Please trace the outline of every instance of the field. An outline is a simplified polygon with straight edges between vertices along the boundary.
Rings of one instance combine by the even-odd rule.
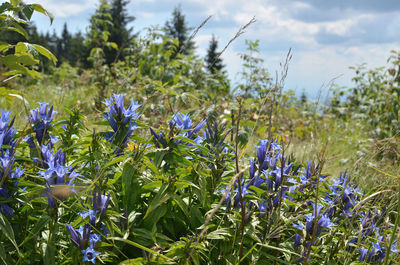
[[[399,53],[392,51],[389,69],[356,69],[354,87],[346,90],[334,89],[325,102],[295,96],[294,92],[283,87],[290,65],[291,51],[283,61],[280,74],[272,78],[258,56],[258,42],[247,41],[248,49],[243,56],[242,84],[232,85],[225,72],[217,67],[220,54],[214,53],[208,64],[190,49],[190,37],[182,43],[153,28],[144,37],[132,38],[130,47],[122,51],[124,57],[108,63],[111,51],[120,47],[105,36],[97,36],[94,25],[89,36],[88,65],[74,65],[51,49],[34,43],[5,41],[0,44],[0,71],[2,75],[0,92],[0,264],[354,264],[399,264],[400,184],[399,174],[400,90]],[[11,13],[17,11],[25,12],[27,24],[33,11],[50,16],[42,6],[9,1],[0,5],[1,20],[0,29],[22,35],[29,33]],[[106,13],[107,8],[101,5],[97,14]],[[103,16],[97,23],[103,23],[110,16]]]

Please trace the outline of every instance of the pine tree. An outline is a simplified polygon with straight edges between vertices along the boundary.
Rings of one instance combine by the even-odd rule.
[[[64,23],[63,30],[61,36],[61,38],[57,38],[56,42],[57,44],[56,52],[55,53],[58,59],[58,65],[60,65],[65,61],[70,61],[71,54],[70,53],[70,46],[71,36],[69,32],[68,31],[67,25],[68,24]]]
[[[106,63],[110,64],[115,61],[119,60],[123,60],[125,56],[124,50],[129,46],[132,38],[132,34],[133,28],[127,28],[127,24],[135,20],[135,17],[129,16],[126,10],[127,5],[129,2],[129,0],[113,0],[111,4],[110,12],[112,20],[112,24],[110,27],[110,34],[109,41],[117,44],[119,50],[111,49],[106,49]]]
[[[87,34],[87,46],[88,46],[86,58],[92,57],[92,62],[86,60],[86,67],[91,67],[93,62],[93,56],[95,52],[98,60],[104,61],[106,46],[110,46],[109,38],[110,36],[110,30],[112,26],[112,18],[110,12],[110,7],[107,2],[107,0],[100,0],[100,3],[94,14],[91,16],[90,21],[89,30]],[[98,57],[100,55],[101,59]],[[101,64],[103,63],[99,62]]]
[[[186,44],[189,38],[188,34],[191,29],[186,24],[185,17],[182,13],[180,6],[178,6],[173,11],[171,20],[167,21],[164,27],[165,32],[166,36],[171,38],[176,39],[179,41],[179,45],[177,47],[176,52],[178,52],[182,49],[183,45],[187,44],[186,45],[185,49],[181,52],[184,54],[189,54],[194,48],[194,42],[190,41]]]
[[[217,46],[218,48],[218,42],[214,35],[213,35],[208,48],[207,55],[205,60],[207,69],[213,74],[218,71],[221,71],[224,66],[220,57],[218,57]]]
[[[85,44],[85,39],[81,32],[77,32],[79,33],[74,34],[70,39],[68,57],[68,62],[73,66],[80,66],[86,61],[85,57],[88,53],[88,48]]]
[[[303,104],[307,103],[307,97],[305,93],[305,91],[304,89],[300,98],[301,105],[305,105]]]

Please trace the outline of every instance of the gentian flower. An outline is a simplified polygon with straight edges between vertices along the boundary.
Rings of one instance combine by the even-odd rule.
[[[361,247],[360,252],[360,256],[359,261],[362,262],[365,260],[366,256],[368,253],[368,249],[367,249],[363,247]]]
[[[106,140],[115,144],[120,147],[116,149],[116,150],[119,155],[122,151],[123,147],[126,147],[130,137],[135,129],[137,128],[136,121],[140,116],[136,111],[140,106],[138,103],[131,100],[130,104],[127,109],[124,107],[123,96],[122,94],[114,94],[109,100],[105,99],[105,104],[108,108],[108,112],[104,114],[104,118],[108,121],[113,131],[106,134]]]
[[[101,221],[104,216],[105,213],[110,200],[110,196],[102,195],[101,192],[100,188],[98,188],[96,193],[96,189],[94,189],[93,194],[93,208],[95,212],[100,212],[100,214],[99,221]]]
[[[85,225],[80,227],[80,229],[74,229],[71,225],[67,224],[66,226],[69,232],[71,237],[70,238],[73,243],[82,250],[86,248],[89,242],[91,232],[91,228],[89,224],[85,224]]]
[[[301,243],[301,241],[302,237],[298,234],[296,233],[294,238],[293,249],[296,250],[297,248]]]
[[[74,192],[74,186],[72,183],[75,178],[81,175],[73,170],[70,166],[65,166],[66,159],[64,153],[60,151],[54,153],[51,148],[51,144],[41,146],[41,160],[33,160],[40,165],[41,165],[44,170],[39,172],[39,175],[43,177],[46,182],[46,191],[43,195],[48,198],[48,203],[50,208],[55,208],[55,199],[64,199],[53,193],[54,190],[58,185],[69,186],[64,188],[71,190],[70,191]]]
[[[52,105],[48,110],[48,103],[38,103],[39,107],[35,109],[30,110],[29,117],[28,117],[34,131],[36,139],[39,145],[39,146],[45,144],[48,139],[52,147],[58,140],[57,138],[49,134],[49,131],[51,127],[51,123],[53,120],[55,112]],[[30,147],[32,149],[36,148],[33,138],[29,135],[26,140]]]
[[[203,139],[202,137],[198,136],[194,139],[194,135],[198,133],[204,126],[205,125],[204,121],[199,122],[193,129],[193,123],[189,115],[187,114],[177,113],[172,116],[172,120],[169,122],[171,128],[177,127],[179,131],[179,134],[184,136],[194,141],[198,144],[200,144]],[[189,142],[188,146],[193,146]]]
[[[94,250],[91,246],[84,250],[82,250],[82,254],[84,254],[84,256],[82,262],[92,262],[94,264],[96,263],[95,259],[98,254],[100,254],[100,253]]]
[[[16,143],[15,139],[16,129],[13,128],[15,118],[10,119],[11,112],[2,110],[0,112],[0,179],[3,183],[0,189],[0,197],[9,198],[11,197],[12,193],[11,194],[7,191],[6,184],[6,178],[16,179],[21,177],[24,171],[21,166],[13,168],[15,160],[15,153]],[[0,212],[11,216],[14,215],[14,212],[10,206],[6,203],[0,203]],[[18,185],[15,181],[12,185]]]

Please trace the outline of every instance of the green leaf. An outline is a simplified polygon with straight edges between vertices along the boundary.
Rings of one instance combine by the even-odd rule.
[[[228,228],[222,228],[211,232],[207,235],[207,239],[222,240],[226,239],[232,236]]]
[[[17,244],[15,240],[14,232],[10,224],[3,214],[0,213],[0,230],[2,230],[4,234],[12,244],[13,244],[19,254],[19,249]]]
[[[5,2],[1,4],[0,7],[0,13],[2,13],[6,10],[12,7],[12,6],[9,2]]]
[[[55,250],[55,246],[53,240],[51,240],[45,247],[44,260],[43,260],[45,265],[51,265],[55,264],[55,255],[56,251]]]
[[[148,209],[144,217],[145,220],[147,216],[158,207],[161,205],[170,198],[170,196],[167,192],[168,186],[170,186],[166,183],[164,183],[161,187],[157,194],[153,199],[150,204]]]
[[[37,51],[38,52],[42,55],[46,57],[53,62],[53,63],[55,66],[57,62],[57,58],[48,50],[42,46],[41,45],[33,44],[32,45]]]
[[[11,262],[9,262],[9,257],[6,252],[4,248],[3,244],[0,244],[0,264],[11,264]]]
[[[105,165],[104,168],[108,168],[110,166],[121,162],[125,160],[123,159],[126,159],[126,156],[118,156],[118,157],[112,160]]]
[[[33,237],[35,237],[38,233],[42,231],[42,230],[47,224],[51,219],[48,215],[43,215],[35,225],[33,229],[29,231],[30,235],[24,239],[24,241],[18,246],[21,246],[27,242]]]
[[[114,240],[123,242],[136,247],[152,254],[170,261],[174,261],[174,260],[164,255],[146,247],[139,244],[135,242],[131,241],[130,240],[117,237],[111,237],[106,239],[110,240]]]
[[[183,201],[181,197],[175,194],[172,194],[171,196],[173,199],[178,205],[183,212],[186,216],[188,218],[190,218],[190,216],[187,204]]]
[[[140,186],[138,180],[136,175],[135,177],[135,168],[130,164],[125,164],[122,174],[121,178],[122,180],[122,186],[124,205],[128,206],[128,212],[130,212],[135,206],[136,208],[136,201],[138,197],[140,190]]]
[[[12,48],[12,45],[5,43],[0,43],[0,52],[5,52],[11,48]]]
[[[139,265],[146,264],[147,260],[143,258],[138,258],[134,259],[130,259],[120,262],[119,265]]]
[[[118,45],[114,42],[110,42],[108,43],[109,47],[110,47],[116,50],[118,50]]]
[[[51,24],[52,24],[54,17],[52,14],[45,9],[39,4],[32,4],[33,7],[35,11],[39,12],[47,16],[48,17],[49,17]]]
[[[11,22],[12,26],[6,27],[5,30],[12,31],[16,32],[23,36],[27,39],[29,38],[28,34],[25,29],[20,26],[20,25],[16,23],[12,23]]]
[[[25,5],[22,10],[23,14],[24,13],[28,20],[30,20],[34,11],[34,7],[31,5]]]
[[[13,7],[17,7],[21,1],[22,0],[10,0],[11,3]]]

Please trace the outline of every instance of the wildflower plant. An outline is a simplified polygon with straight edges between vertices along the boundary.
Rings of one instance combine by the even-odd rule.
[[[101,222],[104,217],[111,196],[102,195],[100,188],[95,188],[93,192],[92,205],[92,209],[85,207],[86,211],[78,213],[82,219],[87,220],[88,218],[88,222],[83,226],[78,229],[74,229],[70,223],[66,225],[68,231],[70,235],[70,239],[76,247],[78,247],[83,255],[82,262],[92,262],[94,265],[96,262],[96,257],[101,253],[95,250],[97,243],[101,241],[101,236],[105,237],[108,235],[107,228]],[[95,232],[102,230],[102,235]]]
[[[15,161],[17,142],[15,138],[16,131],[13,127],[14,122],[15,118],[11,119],[11,112],[3,110],[0,110],[0,198],[10,198],[14,192],[12,186],[16,186],[19,182],[15,182],[15,179],[20,179],[24,172],[20,165],[18,168],[15,164]],[[9,204],[5,203],[0,203],[0,212],[9,215],[14,215],[14,211]],[[13,181],[12,185],[9,184]]]
[[[136,121],[139,119],[140,115],[137,111],[140,106],[138,103],[131,100],[130,105],[126,108],[124,107],[123,94],[114,94],[109,100],[105,100],[105,104],[109,110],[104,114],[104,118],[107,120],[113,131],[106,133],[105,138],[108,141],[114,144],[117,148],[117,152],[121,152],[127,145],[134,130],[138,127]]]

